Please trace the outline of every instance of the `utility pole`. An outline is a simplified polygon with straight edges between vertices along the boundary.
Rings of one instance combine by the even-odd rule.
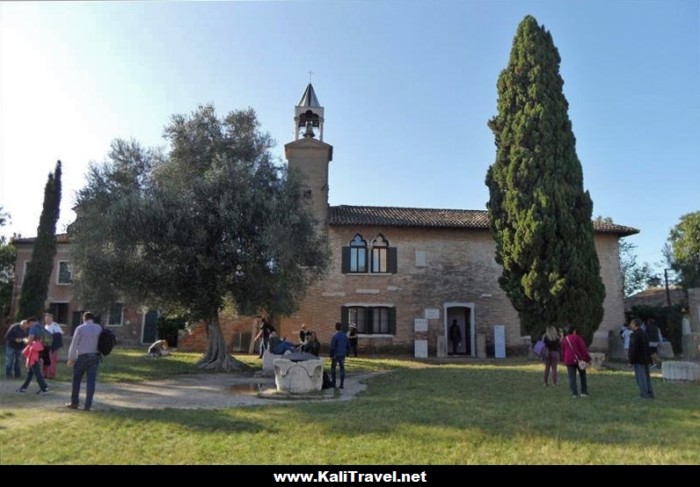
[[[664,269],[665,287],[666,290],[667,304],[669,307],[672,306],[670,291],[668,281],[668,277],[667,270],[669,269]]]

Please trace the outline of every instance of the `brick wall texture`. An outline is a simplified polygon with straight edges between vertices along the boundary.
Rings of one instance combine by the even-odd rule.
[[[281,335],[296,343],[301,323],[316,332],[325,352],[334,331],[334,322],[341,321],[341,306],[388,306],[396,308],[396,335],[359,335],[359,353],[413,353],[415,336],[414,323],[415,318],[426,318],[426,310],[438,310],[438,317],[429,317],[427,335],[429,355],[436,355],[437,336],[447,336],[447,309],[455,305],[471,308],[474,329],[471,338],[474,343],[477,334],[484,334],[488,348],[494,344],[494,325],[505,325],[507,354],[522,353],[527,339],[523,337],[517,314],[497,282],[501,267],[494,260],[495,245],[488,231],[478,230],[335,226],[328,229],[333,252],[332,266],[326,278],[309,289],[298,311],[290,317],[273,318],[273,323]],[[358,233],[370,243],[380,232],[398,252],[397,274],[342,274],[341,269],[341,251]],[[601,266],[601,275],[606,288],[605,314],[598,332],[617,330],[624,319],[622,284],[619,268],[617,235],[596,234],[596,246]],[[257,321],[255,317],[240,317],[235,319],[221,319],[223,331],[231,349],[233,342],[240,343],[240,333],[250,336]],[[180,337],[179,348],[183,350],[206,350],[206,333],[203,325],[190,329],[190,334]],[[424,264],[417,258],[417,254],[425,256]]]

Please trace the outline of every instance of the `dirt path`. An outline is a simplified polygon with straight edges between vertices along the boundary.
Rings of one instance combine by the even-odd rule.
[[[349,400],[367,388],[364,380],[374,374],[348,376],[345,381],[345,388],[341,390],[326,390],[319,393],[300,396],[287,396],[276,392],[274,379],[259,377],[238,378],[227,374],[196,374],[159,381],[152,381],[141,383],[115,383],[103,384],[99,382],[99,377],[92,410],[131,409],[217,409],[241,406],[266,405],[284,402],[297,402],[301,400],[321,400],[328,401]],[[22,381],[3,380],[0,383],[0,407],[65,408],[64,404],[70,400],[71,386],[68,382],[47,381],[51,390],[47,394],[37,395],[38,386],[34,380],[25,394],[16,391]],[[80,400],[84,401],[85,385],[83,381]]]

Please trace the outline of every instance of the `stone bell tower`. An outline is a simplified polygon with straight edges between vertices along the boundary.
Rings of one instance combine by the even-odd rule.
[[[324,109],[318,102],[313,86],[309,83],[295,109],[294,121],[295,125],[295,140],[285,145],[285,155],[290,170],[298,170],[302,173],[304,188],[304,194],[313,215],[318,221],[320,225],[325,225],[328,211],[328,173],[329,163],[332,159],[333,146],[323,143]],[[320,139],[316,139],[315,129],[318,133]]]

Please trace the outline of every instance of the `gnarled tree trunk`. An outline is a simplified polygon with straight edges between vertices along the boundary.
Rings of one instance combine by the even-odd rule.
[[[226,351],[226,345],[219,322],[218,313],[215,313],[210,319],[206,320],[207,331],[208,335],[208,345],[206,355],[196,364],[200,369],[215,370],[228,372],[246,370],[248,366],[235,358]]]

